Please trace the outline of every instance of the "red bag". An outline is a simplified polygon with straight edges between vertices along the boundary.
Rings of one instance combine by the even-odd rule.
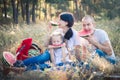
[[[24,39],[18,48],[17,47],[16,54],[17,60],[23,60],[29,58],[27,57],[28,55],[28,50],[30,49],[32,42],[32,38],[26,38],[28,39]]]

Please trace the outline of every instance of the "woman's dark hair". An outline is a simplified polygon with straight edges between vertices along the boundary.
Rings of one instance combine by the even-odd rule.
[[[73,32],[71,28],[69,28],[69,29],[64,36],[65,39],[68,40],[73,36]]]
[[[66,12],[64,12],[59,15],[61,20],[68,22],[67,26],[70,27],[72,27],[74,23],[74,18],[72,13]]]

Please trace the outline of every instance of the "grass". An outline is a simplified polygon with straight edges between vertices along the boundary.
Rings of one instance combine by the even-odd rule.
[[[25,24],[14,25],[14,27],[12,24],[10,25],[9,26],[4,24],[0,25],[0,48],[0,54],[2,58],[2,52],[4,51],[8,51],[13,53],[14,55],[16,52],[16,50],[18,46],[21,42],[24,39],[29,37],[33,38],[33,42],[37,44],[44,50],[47,48],[44,45],[46,42],[49,35],[48,31],[47,22],[45,22],[41,21],[41,22],[34,24],[27,25]],[[87,77],[87,75],[79,73],[82,71],[79,68],[78,71],[75,73],[71,70],[65,72],[59,71],[47,72],[42,73],[38,71],[34,71],[26,72],[20,75],[19,74],[15,76],[14,75],[16,74],[12,73],[11,73],[7,76],[5,80],[8,80],[7,78],[11,78],[9,80],[22,80],[20,79],[29,80],[34,80],[32,79],[39,80],[58,80],[75,80],[84,79],[82,78]],[[114,51],[116,55],[116,56],[120,57],[120,45],[119,47],[120,41],[120,23],[119,24],[120,19],[116,18],[116,19],[111,21],[105,20],[98,21],[96,24],[97,24],[97,27],[104,29],[108,34],[112,43]],[[99,69],[105,73],[106,74],[110,73],[111,74],[118,73],[119,75],[120,71],[120,60],[117,66],[116,64],[114,67],[115,70],[112,69],[114,68],[109,66],[112,66],[106,62],[106,64],[104,60],[99,58],[97,56],[95,60],[93,60],[93,64],[95,64],[95,66],[99,66]],[[75,23],[74,27],[78,32],[81,28],[81,25],[79,21],[78,23]],[[92,73],[90,77],[89,75],[89,80],[91,80],[92,75]],[[53,27],[53,29],[56,29],[58,27]],[[95,62],[96,60],[97,59],[97,62]],[[101,65],[98,64],[103,64]],[[30,77],[25,77],[28,76]],[[1,75],[0,77],[2,77]],[[107,64],[109,65],[106,65]]]

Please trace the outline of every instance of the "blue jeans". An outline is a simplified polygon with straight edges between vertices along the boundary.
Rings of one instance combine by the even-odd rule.
[[[113,64],[117,63],[116,62],[116,60],[114,59],[108,58],[106,57],[107,55],[108,54],[99,49],[96,49],[96,53],[101,57],[103,57],[108,61]]]
[[[26,71],[35,70],[40,70],[44,71],[45,68],[51,68],[51,66],[47,64],[37,64],[35,65],[31,65],[27,66]]]
[[[43,54],[33,57],[23,60],[24,65],[28,67],[31,66],[34,68],[36,68],[36,64],[40,66],[40,63],[42,66],[45,62],[50,60],[50,55],[47,49]]]

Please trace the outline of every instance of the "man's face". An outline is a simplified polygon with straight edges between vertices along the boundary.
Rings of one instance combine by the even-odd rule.
[[[86,31],[92,31],[94,29],[94,25],[92,21],[90,20],[92,19],[86,19],[82,21],[82,29]]]

